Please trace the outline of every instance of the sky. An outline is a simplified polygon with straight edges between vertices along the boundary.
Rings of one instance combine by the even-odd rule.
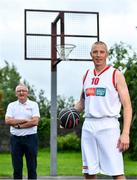
[[[90,11],[99,12],[100,19],[100,40],[101,40],[107,43],[108,47],[112,47],[116,43],[123,42],[131,45],[134,50],[137,51],[137,10],[136,12],[137,4],[137,0],[118,0],[120,1],[112,0],[0,0],[0,67],[2,67],[6,64],[4,62],[5,60],[9,62],[9,64],[14,64],[22,77],[22,80],[26,80],[30,85],[35,87],[37,95],[42,88],[45,92],[45,95],[49,100],[51,96],[51,65],[50,61],[26,61],[24,58],[24,9],[33,9],[56,10],[79,11]],[[60,62],[57,67],[57,94],[66,97],[73,96],[77,100],[80,95],[82,87],[82,79],[85,72],[92,66],[92,62]]]

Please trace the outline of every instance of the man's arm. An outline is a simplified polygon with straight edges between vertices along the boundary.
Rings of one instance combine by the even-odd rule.
[[[8,117],[5,118],[5,123],[16,128],[17,127],[23,128],[27,128],[35,126],[37,126],[39,121],[39,117],[36,116],[30,119],[16,119]]]
[[[5,123],[11,126],[17,126],[15,125],[26,123],[28,121],[25,119],[16,119],[6,116],[5,119]]]
[[[124,150],[128,149],[129,145],[129,139],[130,129],[132,117],[132,107],[129,93],[127,85],[125,79],[124,75],[119,71],[117,71],[116,74],[116,85],[119,95],[121,102],[123,106],[123,127],[122,131],[118,144],[118,146],[120,150]]]
[[[80,99],[74,106],[74,107],[79,113],[83,112],[84,108],[84,103],[85,99],[84,92],[83,89],[80,97]]]
[[[37,116],[35,116],[33,117],[25,122],[26,123],[23,123],[19,124],[21,123],[18,124],[20,128],[29,128],[35,126],[37,126],[39,122],[39,117]]]

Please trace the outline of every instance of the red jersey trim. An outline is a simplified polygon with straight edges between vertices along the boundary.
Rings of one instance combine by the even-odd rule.
[[[117,90],[115,78],[116,79],[115,77],[116,75],[116,68],[113,72],[112,81],[113,84],[116,90]]]
[[[83,79],[83,85],[85,81],[89,71],[89,69],[88,69]]]
[[[98,75],[99,76],[111,67],[109,66],[106,67],[106,68],[101,71]],[[96,70],[94,68],[94,75],[97,76]]]

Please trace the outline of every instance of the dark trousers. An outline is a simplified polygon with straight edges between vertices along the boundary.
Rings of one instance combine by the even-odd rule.
[[[37,134],[31,134],[33,135],[19,136],[11,135],[11,149],[12,163],[14,171],[13,174],[13,178],[16,179],[22,179],[23,163],[23,157],[25,154],[27,168],[28,172],[28,179],[37,179],[37,174],[36,170],[37,166],[37,149],[38,145]]]

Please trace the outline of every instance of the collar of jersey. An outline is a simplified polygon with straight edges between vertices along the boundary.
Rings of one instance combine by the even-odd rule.
[[[104,72],[110,68],[110,66],[105,67],[99,74],[97,74],[95,68],[94,70],[94,74],[95,76],[99,76]]]

